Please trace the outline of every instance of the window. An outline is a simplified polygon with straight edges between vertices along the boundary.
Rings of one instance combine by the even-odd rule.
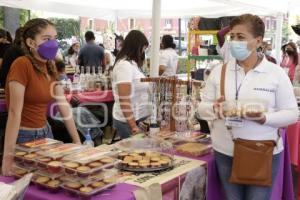
[[[94,20],[93,19],[89,19],[88,22],[88,29],[93,30],[94,26]]]
[[[131,18],[130,17],[128,24],[129,22],[129,26],[128,26],[130,30],[135,29],[135,19]]]
[[[171,29],[172,27],[172,20],[170,19],[166,19],[165,22],[165,28],[167,29]]]

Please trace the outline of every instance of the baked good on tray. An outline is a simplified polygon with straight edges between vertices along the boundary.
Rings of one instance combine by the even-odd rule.
[[[199,143],[186,143],[181,145],[180,145],[176,147],[176,151],[181,153],[188,154],[196,156],[199,156],[204,154],[208,152],[211,148],[210,146]]]
[[[170,156],[158,152],[148,151],[135,150],[133,153],[126,152],[122,152],[118,154],[118,158],[122,160],[120,164],[121,166],[125,168],[138,169],[147,169],[165,167],[171,166],[172,162],[172,158]]]

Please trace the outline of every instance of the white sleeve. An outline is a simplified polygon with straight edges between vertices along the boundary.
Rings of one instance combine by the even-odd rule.
[[[276,107],[277,111],[272,113],[267,113],[266,116],[266,120],[265,124],[274,127],[278,128],[283,127],[296,122],[298,118],[298,112],[297,102],[293,91],[293,87],[287,75],[283,72],[280,74],[280,78],[279,83],[275,96],[276,100]]]
[[[167,54],[163,52],[162,51],[159,57],[159,65],[162,65],[167,67],[168,65],[169,58]]]
[[[116,65],[115,74],[115,81],[114,81],[116,84],[124,82],[132,82],[134,74],[133,67],[128,61],[122,61]]]
[[[219,67],[215,67],[209,76],[206,82],[205,87],[202,94],[201,101],[197,109],[197,113],[199,114],[200,118],[205,120],[210,121],[216,119],[216,116],[213,110],[213,104],[216,100],[217,88],[217,81],[219,81],[221,73],[220,71],[222,66],[217,66]]]

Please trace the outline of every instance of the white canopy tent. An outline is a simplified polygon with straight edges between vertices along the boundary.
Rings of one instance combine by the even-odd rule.
[[[5,6],[35,10],[39,10],[90,17],[98,18],[102,19],[113,20],[117,17],[122,18],[132,17],[137,18],[152,18],[152,0],[82,0],[5,0],[0,0],[0,5]],[[188,17],[192,16],[215,17],[238,15],[245,13],[252,13],[260,15],[276,15],[280,10],[284,12],[288,9],[288,4],[283,0],[263,0],[265,1],[257,0],[161,0],[161,17]]]
[[[294,12],[300,12],[299,0],[213,0],[108,0],[51,0],[0,0],[0,5],[4,6],[35,10],[39,10],[90,17],[104,19],[113,21],[117,18],[152,18],[152,26],[153,30],[152,35],[152,49],[151,66],[153,67],[150,72],[152,76],[158,75],[158,63],[159,39],[159,29],[160,17],[168,18],[175,17],[188,17],[192,16],[215,17],[239,15],[239,14],[250,13],[260,15],[270,15],[277,16],[278,21],[276,42],[277,58],[279,58],[282,32],[283,13],[287,13],[289,9],[293,9]]]

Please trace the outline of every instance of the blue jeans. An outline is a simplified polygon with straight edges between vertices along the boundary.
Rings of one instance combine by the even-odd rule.
[[[51,128],[49,124],[47,123],[42,129],[32,130],[19,130],[18,136],[17,139],[17,143],[22,143],[31,141],[42,138],[53,138],[53,136]]]
[[[113,128],[115,128],[118,134],[121,138],[122,139],[129,138],[131,135],[131,129],[128,123],[127,122],[123,122],[115,119],[114,117],[113,119]],[[136,121],[137,126],[140,122],[141,122],[147,119],[149,117],[147,116],[148,117],[144,117]]]
[[[224,189],[226,194],[227,200],[269,200],[271,196],[272,188],[273,187],[264,187],[249,185],[233,184],[229,182],[229,178],[230,178],[233,159],[233,157],[228,156],[224,154],[214,151],[215,158],[218,172]],[[280,157],[281,153],[280,153],[273,156],[272,167],[272,186],[273,186],[280,164]]]

